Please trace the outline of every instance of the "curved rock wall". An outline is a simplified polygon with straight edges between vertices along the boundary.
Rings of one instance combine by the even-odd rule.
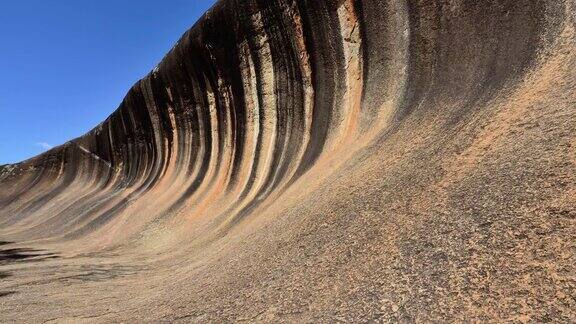
[[[150,219],[187,207],[187,213],[201,215],[215,204],[224,222],[237,222],[269,196],[276,196],[324,156],[337,154],[341,150],[356,149],[372,137],[398,123],[408,114],[417,113],[423,101],[461,101],[473,103],[488,97],[505,82],[519,77],[534,59],[546,24],[546,2],[501,1],[497,2],[347,1],[224,1],[217,4],[183,37],[153,72],[133,86],[120,106],[107,120],[87,134],[15,168],[9,176],[14,192],[2,193],[3,226],[22,224],[27,237],[62,235],[77,237],[98,229],[129,210],[136,214],[146,211]]]
[[[325,223],[324,217],[366,217],[371,214],[375,222],[364,224],[361,231],[323,244],[350,245],[346,237],[369,237],[391,211],[404,223],[391,226],[380,235],[395,237],[400,233],[417,240],[417,223],[442,205],[443,211],[430,219],[438,220],[456,214],[477,224],[492,223],[490,211],[525,196],[514,189],[546,176],[528,171],[544,165],[543,155],[568,161],[560,147],[574,138],[574,92],[574,3],[569,0],[428,1],[424,0],[227,0],[218,2],[192,29],[188,30],[155,69],[132,87],[114,114],[87,134],[28,161],[0,168],[0,235],[15,241],[47,239],[41,242],[67,243],[74,251],[89,251],[118,246],[142,246],[147,250],[206,248],[215,240],[267,228],[266,221],[284,225],[267,235],[280,237],[286,233],[305,233],[298,225],[311,214],[318,218],[312,223]],[[565,130],[548,140],[552,150],[535,158],[529,152],[544,152],[537,138],[524,131],[514,133],[510,125],[539,113],[536,124],[561,123],[547,130]],[[491,151],[504,153],[490,157],[499,168],[522,159],[523,178],[505,178],[516,173],[481,164]],[[483,175],[500,175],[509,186],[484,188]],[[388,249],[406,254],[423,242],[417,241]],[[501,318],[499,314],[476,313],[468,309],[469,318]],[[557,174],[570,174],[574,160],[557,169]],[[574,191],[574,182],[562,186],[552,180],[553,188]],[[519,211],[538,199],[531,196],[518,205]],[[473,205],[496,192],[483,208]],[[416,318],[427,306],[404,313]],[[345,215],[352,204],[366,207]],[[368,250],[385,245],[371,241],[366,244]],[[343,223],[333,233],[354,229]],[[430,221],[430,234],[443,227]],[[514,138],[509,146],[497,144],[504,138]],[[340,203],[349,197],[355,197],[350,206]],[[210,319],[235,319],[221,314]],[[562,204],[572,205],[570,198],[561,198]],[[505,150],[519,144],[516,153]],[[575,228],[573,221],[562,228]],[[323,214],[313,214],[316,206]]]

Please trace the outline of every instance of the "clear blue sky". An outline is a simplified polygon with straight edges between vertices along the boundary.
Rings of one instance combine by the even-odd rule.
[[[204,12],[212,6],[215,0],[62,0],[55,1],[38,0],[6,0],[0,6],[0,164],[13,163],[29,158],[42,152],[49,147],[58,145],[83,134],[95,126],[116,109],[127,91],[136,81],[146,75],[163,57],[187,29],[191,27]]]

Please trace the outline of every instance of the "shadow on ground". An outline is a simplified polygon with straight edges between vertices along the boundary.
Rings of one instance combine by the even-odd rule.
[[[47,252],[46,250],[40,249],[18,247],[16,248],[0,248],[0,266],[3,266],[14,263],[29,262],[37,262],[60,257],[55,253]],[[13,242],[0,241],[0,246],[3,246],[13,244]]]
[[[16,263],[40,262],[51,259],[60,258],[56,253],[52,253],[42,249],[27,248],[21,247],[7,248],[6,246],[14,244],[16,242],[0,241],[0,267]],[[11,272],[3,271],[0,270],[0,282],[13,275]],[[0,298],[17,293],[16,291],[0,291]]]

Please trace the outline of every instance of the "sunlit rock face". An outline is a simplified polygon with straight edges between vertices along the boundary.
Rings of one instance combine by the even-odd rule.
[[[444,0],[221,0],[187,31],[152,72],[135,84],[111,116],[87,134],[22,163],[0,167],[0,321],[50,320],[141,321],[370,321],[575,321],[576,249],[576,4],[571,0],[506,0],[484,1]]]

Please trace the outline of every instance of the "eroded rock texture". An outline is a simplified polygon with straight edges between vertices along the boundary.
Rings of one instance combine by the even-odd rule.
[[[576,84],[575,7],[573,0],[224,0],[217,3],[178,43],[148,76],[134,85],[115,113],[89,133],[30,160],[0,168],[0,321],[58,320],[131,321],[151,320],[216,321],[471,321],[575,321],[576,310]]]

